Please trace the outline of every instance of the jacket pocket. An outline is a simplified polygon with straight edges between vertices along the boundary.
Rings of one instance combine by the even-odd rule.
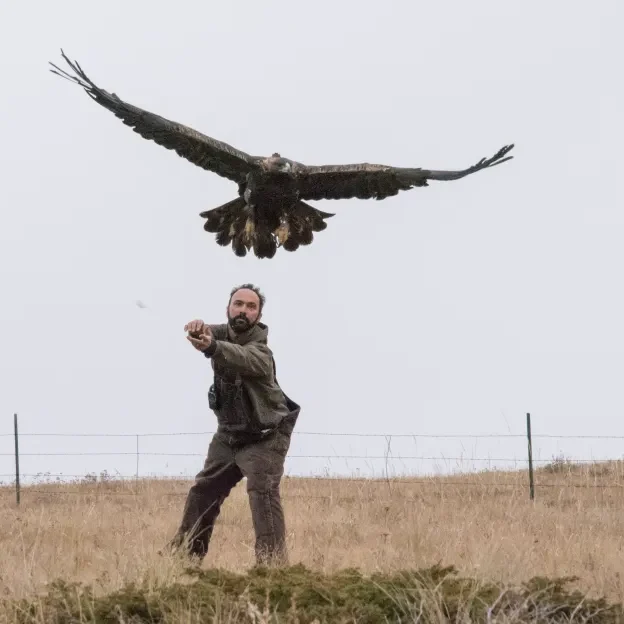
[[[247,396],[240,376],[237,376],[235,380],[231,381],[219,378],[215,382],[215,401],[216,409],[214,409],[219,425],[224,429],[230,431],[243,431],[250,427],[252,420],[252,408],[248,396]]]

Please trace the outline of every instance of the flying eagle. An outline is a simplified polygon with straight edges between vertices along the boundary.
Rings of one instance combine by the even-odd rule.
[[[455,171],[397,167],[367,163],[334,165],[308,166],[273,153],[270,157],[253,156],[186,126],[137,107],[98,87],[89,79],[77,62],[71,62],[61,49],[61,54],[75,75],[69,73],[52,64],[52,72],[81,86],[96,102],[109,110],[141,136],[175,152],[195,165],[229,179],[238,185],[238,197],[222,205],[200,213],[205,220],[204,230],[216,234],[216,242],[222,246],[230,245],[237,256],[243,257],[252,249],[257,258],[273,258],[278,247],[291,252],[313,241],[313,232],[323,231],[327,226],[326,219],[335,215],[320,210],[305,202],[311,200],[356,198],[381,200],[412,188],[428,186],[428,180],[450,181],[458,179],[514,158],[506,155],[513,148],[513,144],[505,146],[489,159],[484,158],[467,169]]]

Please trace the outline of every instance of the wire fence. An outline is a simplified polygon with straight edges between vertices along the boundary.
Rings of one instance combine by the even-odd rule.
[[[326,481],[354,482],[392,480],[392,485],[410,484],[434,487],[497,488],[501,490],[524,489],[533,501],[536,489],[593,489],[597,491],[624,491],[624,463],[619,456],[594,457],[588,452],[582,456],[566,457],[553,455],[547,458],[535,456],[535,443],[540,440],[579,441],[584,450],[588,440],[612,441],[620,448],[624,435],[535,434],[531,432],[531,416],[526,414],[526,434],[385,433],[293,431],[293,441],[304,440],[302,452],[292,447],[286,461],[320,465],[322,474],[296,475]],[[194,478],[206,455],[206,443],[215,431],[138,433],[40,432],[19,432],[16,413],[13,433],[0,433],[0,471],[0,485],[15,486],[17,505],[23,492],[50,495],[80,493],[72,488],[59,489],[64,485],[79,483],[139,482],[146,479],[187,480]],[[470,454],[462,447],[461,452],[434,454],[442,440],[465,441],[506,441],[515,453]],[[105,458],[106,465],[67,473],[49,467],[58,458],[71,459]],[[380,441],[382,446],[375,452],[337,452],[334,441],[350,438]],[[329,439],[333,453],[308,450],[307,440]],[[351,470],[351,474],[331,476],[327,461],[334,470],[337,462],[342,462]],[[415,462],[438,468],[436,474],[413,474]],[[173,460],[186,461],[187,473],[172,474],[169,464]],[[426,446],[423,452],[397,452],[396,445]],[[124,450],[101,448],[115,440],[131,447]],[[58,450],[57,444],[73,439],[77,448]],[[441,463],[448,467],[449,463],[455,463],[455,474],[439,471]],[[326,495],[294,495],[298,498],[328,499]],[[164,448],[149,448],[149,440],[157,440]],[[174,442],[184,439],[183,449],[172,449]],[[123,464],[121,472],[118,465],[111,470],[112,457]],[[135,491],[116,491],[117,495],[132,495]],[[54,489],[41,489],[42,483],[55,485]],[[170,496],[182,496],[186,492],[171,492]],[[611,468],[606,472],[604,463],[609,461]],[[403,465],[403,472],[395,470],[398,464]],[[184,450],[190,444],[198,450]],[[362,475],[362,465],[367,468],[367,474]],[[552,476],[565,477],[554,482]],[[584,469],[584,479],[578,478]]]

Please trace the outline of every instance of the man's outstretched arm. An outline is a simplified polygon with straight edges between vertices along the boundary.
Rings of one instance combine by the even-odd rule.
[[[268,376],[272,374],[273,370],[272,352],[266,344],[258,343],[252,343],[244,345],[233,344],[228,341],[218,339],[223,325],[210,325],[198,320],[187,324],[184,329],[190,333],[187,338],[197,350],[203,352],[205,356],[246,376]]]
[[[244,345],[238,345],[212,337],[209,346],[202,351],[206,357],[212,358],[215,363],[224,365],[246,376],[269,376],[273,373],[272,353],[270,349],[266,344],[256,343],[252,343]]]

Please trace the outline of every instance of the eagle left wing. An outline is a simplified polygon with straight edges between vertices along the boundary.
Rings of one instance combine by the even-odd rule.
[[[488,159],[484,158],[474,165],[464,170],[430,170],[419,168],[405,168],[366,163],[356,164],[313,166],[300,166],[296,168],[297,186],[302,200],[340,199],[356,198],[361,199],[382,199],[395,195],[400,191],[428,185],[429,180],[449,181],[456,180],[479,171],[502,163],[514,157],[505,155],[515,146],[511,144],[500,149],[495,155]]]
[[[196,165],[240,184],[244,181],[247,173],[257,166],[258,159],[227,144],[207,136],[178,122],[172,121],[123,101],[115,94],[101,89],[90,80],[77,62],[70,61],[61,49],[62,56],[76,75],[69,74],[52,63],[52,72],[83,87],[89,96],[102,106],[108,109],[141,136],[146,139],[152,140],[165,148],[174,150],[177,154]]]

